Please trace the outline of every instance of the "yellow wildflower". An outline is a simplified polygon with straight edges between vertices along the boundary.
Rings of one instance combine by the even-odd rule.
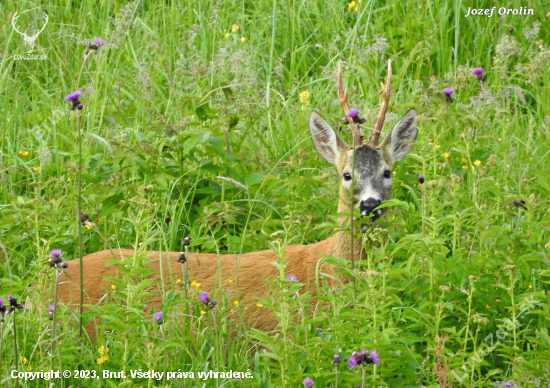
[[[201,313],[200,311],[201,315],[205,315],[207,313],[205,311],[201,310]]]
[[[195,280],[194,282],[193,280],[190,285],[191,286],[195,286],[196,284]]]
[[[231,283],[234,281],[232,280],[227,281],[230,283]]]
[[[115,285],[111,285],[111,288],[113,292],[116,291],[116,287],[117,288]]]
[[[85,221],[85,227],[87,230],[91,230],[94,225],[93,222],[87,221]]]
[[[101,355],[104,355],[109,352],[109,348],[104,346],[102,346],[98,349],[98,353]]]
[[[231,28],[231,31],[234,32],[238,30],[240,28],[239,25],[235,24],[233,24]]]
[[[262,303],[258,303],[255,305],[259,308],[263,307],[263,304]]]
[[[23,357],[25,356],[20,356],[20,358],[23,363],[23,364],[27,364],[28,362],[27,358]]]
[[[38,172],[40,169],[40,167],[34,167],[31,169],[35,172]]]
[[[52,203],[55,202],[55,198],[52,198],[51,201]]]
[[[438,166],[438,169],[441,170],[442,168],[442,166]]]
[[[481,162],[480,160],[476,160],[475,162],[474,160],[474,165],[477,166],[478,166],[482,163]]]
[[[68,177],[67,182],[71,182],[71,178],[69,178]]]
[[[393,171],[393,175],[396,175],[396,171]]]
[[[195,283],[195,287],[198,287],[196,288],[200,287],[200,283],[196,282],[198,283]]]
[[[235,301],[232,303],[236,306],[240,305],[239,304],[239,301]]]
[[[178,284],[182,282],[182,280],[181,279],[177,279],[176,283],[178,283]]]
[[[500,302],[503,300],[499,299],[496,299],[495,302]]]
[[[299,95],[300,100],[302,104],[301,110],[306,110],[309,104],[309,101],[310,95],[309,91],[305,90],[306,91],[302,91]]]
[[[19,151],[19,155],[23,156],[24,157],[28,156],[29,154],[29,152],[27,151]]]
[[[436,150],[440,148],[442,146],[438,145],[434,145],[436,146],[434,147]]]
[[[348,6],[350,10],[354,8],[356,6],[356,2],[352,0],[348,5]]]
[[[490,309],[490,306],[488,305],[486,305],[486,309]]]
[[[97,364],[101,365],[102,364],[107,361],[108,361],[109,357],[106,353],[105,355],[104,355],[97,359]]]
[[[469,161],[465,158],[462,158],[461,161],[462,163],[466,163]]]
[[[449,153],[446,152],[446,154],[445,152],[443,156],[446,158],[450,157],[449,156]]]
[[[241,43],[242,41],[243,43],[247,42],[247,41],[246,37],[241,37],[240,41],[241,39]]]
[[[230,37],[230,33],[226,33],[225,36],[225,38],[229,38]]]
[[[534,287],[531,285],[528,286],[530,290],[531,289]]]
[[[396,218],[394,214],[392,217],[392,220],[396,220],[394,219]]]
[[[462,166],[462,167],[464,170],[468,169],[468,166],[464,165],[466,166]]]

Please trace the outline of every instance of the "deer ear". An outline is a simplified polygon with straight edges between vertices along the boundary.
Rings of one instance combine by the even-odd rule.
[[[383,142],[380,147],[386,155],[390,157],[392,163],[402,159],[409,154],[412,149],[413,144],[416,139],[418,131],[414,124],[415,118],[417,117],[417,113],[415,109],[410,109],[404,116],[394,127],[391,132]]]
[[[335,164],[340,154],[346,151],[349,147],[344,140],[341,139],[334,131],[331,127],[316,111],[312,111],[309,120],[309,127],[312,141],[315,148],[321,157],[330,163]]]

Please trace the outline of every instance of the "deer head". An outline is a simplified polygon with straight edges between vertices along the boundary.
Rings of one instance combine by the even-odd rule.
[[[47,14],[44,14],[45,20],[44,24],[40,30],[34,29],[32,35],[30,36],[26,34],[26,30],[22,32],[22,31],[18,29],[16,22],[19,17],[17,11],[13,16],[11,24],[14,30],[23,36],[25,46],[28,54],[32,52],[34,48],[36,39],[37,39],[39,34],[44,30],[47,24],[49,19]]]
[[[315,110],[310,114],[309,125],[312,141],[319,155],[328,162],[336,165],[341,180],[340,185],[340,197],[346,194],[350,198],[354,208],[359,208],[362,216],[374,215],[368,220],[371,224],[383,214],[383,209],[375,210],[382,202],[391,198],[392,169],[394,163],[409,154],[418,132],[414,124],[417,114],[415,109],[410,109],[396,125],[379,147],[378,140],[388,106],[390,92],[391,72],[391,62],[389,62],[387,82],[382,87],[383,100],[377,120],[369,139],[369,144],[363,144],[363,137],[360,132],[358,120],[348,116],[350,109],[347,102],[347,92],[342,90],[340,66],[338,72],[338,94],[340,102],[352,131],[354,144],[350,147]]]

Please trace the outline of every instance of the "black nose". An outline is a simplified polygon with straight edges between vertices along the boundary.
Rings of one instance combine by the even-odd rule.
[[[368,199],[364,201],[362,200],[359,207],[360,208],[360,212],[362,216],[367,216],[377,207],[382,203],[381,200],[372,198],[368,198]]]

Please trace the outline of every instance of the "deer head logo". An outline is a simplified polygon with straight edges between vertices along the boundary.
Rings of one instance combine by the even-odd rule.
[[[23,32],[17,26],[16,22],[19,17],[17,11],[13,17],[11,22],[12,26],[16,32],[23,36],[25,46],[26,50],[29,54],[34,50],[35,42],[39,35],[45,28],[47,24],[49,19],[47,14],[44,14],[45,20],[43,27],[39,30],[37,29],[33,30],[32,35],[28,36],[25,29]]]

